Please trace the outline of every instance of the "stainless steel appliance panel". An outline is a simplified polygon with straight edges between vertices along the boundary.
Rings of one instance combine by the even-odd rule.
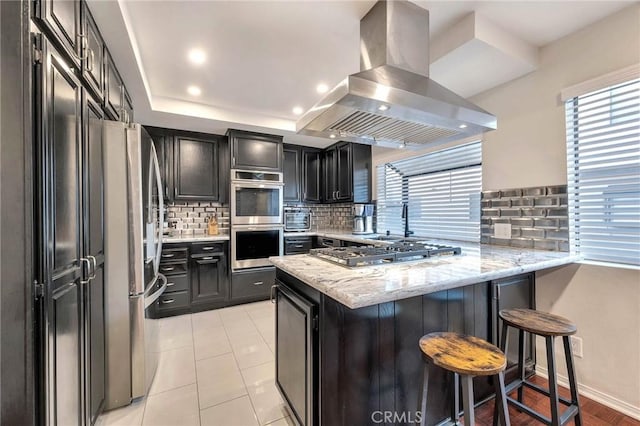
[[[312,426],[314,422],[315,395],[314,384],[315,366],[317,361],[314,355],[316,351],[315,324],[317,316],[317,306],[278,281],[277,285],[276,308],[276,384],[281,394],[287,402],[299,424],[306,426]]]
[[[282,178],[282,173],[274,173],[240,170],[232,170],[231,193],[230,201],[232,225],[282,224],[282,211],[284,184]]]
[[[129,218],[129,200],[127,190],[128,161],[124,127],[121,123],[105,121],[103,129],[104,133],[104,162],[105,230],[105,276],[106,340],[107,349],[106,358],[107,385],[105,403],[105,409],[110,409],[129,404],[131,400],[131,337],[131,324],[129,300],[130,291]]]
[[[105,408],[110,409],[129,404],[131,400],[145,395],[157,365],[157,345],[157,334],[145,314],[146,302],[152,293],[156,299],[162,293],[155,288],[159,277],[157,270],[159,263],[162,225],[155,222],[162,219],[163,203],[157,160],[151,139],[140,125],[108,121],[104,125],[105,167],[105,244],[105,262],[107,341],[107,383]]]
[[[283,255],[283,226],[236,226],[232,228],[231,234],[232,256],[232,270],[268,266],[272,266],[268,259],[271,256],[279,256]]]
[[[288,208],[284,207],[284,229],[286,232],[297,231],[306,231],[310,230],[311,226],[311,214],[308,209],[292,208]]]

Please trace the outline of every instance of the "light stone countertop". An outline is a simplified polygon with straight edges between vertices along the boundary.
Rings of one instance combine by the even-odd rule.
[[[167,236],[163,237],[163,243],[176,243],[199,242],[227,241],[231,238],[226,234],[216,235],[201,235],[186,234],[178,236]]]
[[[459,246],[463,249],[461,255],[440,257],[415,261],[351,268],[335,264],[308,254],[271,257],[270,261],[277,267],[348,307],[354,309],[478,283],[572,263],[582,258],[568,253],[514,248],[454,241],[428,240],[437,243]]]

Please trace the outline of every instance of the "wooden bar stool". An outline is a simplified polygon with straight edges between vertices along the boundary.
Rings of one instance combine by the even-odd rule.
[[[498,413],[503,425],[510,426],[504,383],[504,371],[506,367],[506,358],[503,352],[495,346],[484,340],[476,337],[456,333],[444,332],[437,332],[425,335],[420,339],[419,344],[425,361],[423,381],[420,400],[421,420],[421,425],[426,425],[426,410],[429,372],[429,365],[432,364],[454,373],[455,391],[455,400],[457,400],[458,391],[457,386],[459,374],[462,380],[464,417],[466,425],[475,425],[473,391],[473,376],[493,376],[496,393],[496,407],[501,407]],[[457,402],[455,402],[452,420],[457,422]]]
[[[506,353],[509,327],[519,329],[518,350],[518,379],[507,386],[506,390],[507,394],[517,388],[517,400],[507,396],[506,400],[519,410],[528,414],[544,424],[558,426],[564,425],[571,419],[575,417],[575,424],[578,426],[582,425],[577,388],[577,383],[570,340],[570,336],[576,333],[577,329],[575,325],[563,317],[548,313],[529,309],[502,309],[498,315],[503,321],[501,340],[501,350]],[[525,375],[525,347],[525,331],[545,338],[546,343],[549,389],[545,389],[526,380]],[[570,388],[571,400],[559,397],[558,392],[555,360],[554,341],[557,336],[562,336]],[[527,406],[523,404],[523,390],[525,386],[549,397],[551,406],[551,418],[546,417]],[[566,405],[567,409],[561,415],[559,406],[560,402]]]

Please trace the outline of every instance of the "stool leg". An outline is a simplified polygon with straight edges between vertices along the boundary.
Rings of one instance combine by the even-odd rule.
[[[554,336],[546,336],[547,361],[548,365],[549,387],[551,411],[552,425],[559,426],[559,405],[557,383],[557,378],[555,364]]]
[[[454,378],[453,385],[453,398],[451,418],[454,425],[459,425],[460,423],[459,407],[460,407],[459,395],[460,387],[460,379],[458,373],[453,373]]]
[[[420,410],[421,414],[420,425],[422,426],[426,426],[426,418],[427,396],[428,390],[429,368],[429,364],[425,361],[423,372],[423,383],[420,394]]]
[[[521,329],[519,330],[518,359],[518,375],[520,380],[524,383],[525,377],[525,331]],[[523,399],[523,386],[519,386],[517,390],[517,400],[522,403]]]
[[[507,351],[508,333],[509,326],[503,321],[502,328],[502,330],[500,342],[500,348],[506,356]]]
[[[461,378],[463,390],[463,403],[465,423],[466,426],[475,426],[474,409],[473,386],[473,376],[467,375],[462,375]]]
[[[510,426],[510,421],[508,411],[504,381],[504,372],[501,372],[493,377],[495,392],[496,392],[494,416],[494,425],[496,425],[499,416],[502,426]]]
[[[575,404],[577,408],[577,412],[574,418],[575,424],[577,426],[581,426],[581,416],[577,383],[576,374],[573,361],[573,355],[569,336],[563,336],[564,349],[567,367],[567,370],[570,387],[571,398],[572,404]]]

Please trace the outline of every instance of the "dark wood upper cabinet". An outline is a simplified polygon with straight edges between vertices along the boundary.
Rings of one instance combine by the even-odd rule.
[[[120,120],[124,117],[123,110],[123,85],[122,80],[113,60],[107,48],[105,46],[104,53],[104,72],[105,76],[104,99],[104,109],[110,119],[115,120]]]
[[[123,113],[124,115],[123,120],[127,123],[134,123],[134,115],[133,104],[130,96],[125,86],[123,84]]]
[[[368,145],[340,142],[324,150],[323,162],[324,186],[324,202],[346,202],[367,203],[371,201],[371,147]]]
[[[82,44],[81,5],[81,1],[57,0],[42,0],[36,3],[36,16],[43,25],[45,31],[49,37],[53,38],[54,43],[60,46],[63,53],[67,58],[71,60],[71,66],[80,67],[82,52]]]
[[[229,130],[227,134],[229,138],[229,142],[231,150],[231,168],[247,170],[259,170],[281,172],[283,164],[283,151],[282,136],[270,135],[234,130]]]
[[[336,199],[336,170],[337,166],[336,155],[336,150],[332,148],[324,151],[323,156],[322,168],[324,179],[324,192],[323,201],[330,202],[334,202]]]
[[[174,200],[199,200],[220,201],[220,171],[219,162],[220,140],[214,137],[205,139],[181,135],[176,135],[173,142],[174,158]]]
[[[285,145],[283,149],[284,160],[283,167],[283,177],[284,185],[283,200],[286,202],[297,202],[301,201],[301,193],[300,186],[301,177],[300,173],[301,165],[301,150],[299,146]]]
[[[336,169],[335,186],[336,190],[335,201],[349,201],[353,198],[352,183],[352,175],[353,171],[352,160],[352,143],[343,143],[336,146]]]
[[[104,87],[104,42],[99,30],[90,12],[86,3],[82,1],[82,12],[83,34],[85,34],[85,50],[83,55],[82,68],[82,75],[92,93],[102,102]]]
[[[302,191],[302,202],[318,203],[322,201],[322,187],[321,183],[322,169],[322,151],[317,149],[307,148],[302,147],[302,158],[301,162],[302,170],[302,177],[301,181]]]

